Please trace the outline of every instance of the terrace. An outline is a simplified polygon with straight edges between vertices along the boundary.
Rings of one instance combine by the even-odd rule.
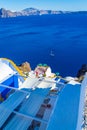
[[[21,89],[9,87],[5,85],[2,84],[2,87],[9,88],[15,91],[11,94],[6,100],[1,103],[0,108],[0,129],[4,129],[6,130],[11,129],[18,130],[16,129],[28,130],[26,129],[33,130],[51,130],[56,129],[65,130],[65,128],[68,130],[81,130],[82,128],[83,115],[84,105],[84,98],[85,90],[87,83],[85,82],[87,76],[86,76],[83,83],[81,84],[75,81],[71,81],[67,83],[66,81],[59,79],[57,81],[49,78],[41,78],[43,79],[36,78],[32,78],[28,77],[25,81],[21,87]],[[63,126],[62,124],[63,122]]]

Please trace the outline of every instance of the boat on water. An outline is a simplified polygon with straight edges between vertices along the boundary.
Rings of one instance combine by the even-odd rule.
[[[50,55],[50,56],[54,57],[55,55],[53,50],[51,50]]]
[[[87,126],[87,119],[86,121],[87,115],[87,108],[86,106],[85,108],[87,96],[86,98],[87,77],[87,73],[85,75],[82,82],[79,82],[78,78],[70,77],[63,78],[58,75],[53,76],[53,73],[51,76],[51,71],[50,71],[48,66],[39,66],[39,71],[40,75],[43,69],[45,70],[45,67],[47,67],[46,72],[50,72],[50,74],[50,75],[46,77],[46,75],[41,76],[41,77],[35,74],[35,72],[31,70],[29,73],[29,75],[25,73],[23,73],[20,69],[14,62],[10,60],[5,58],[1,58],[0,61],[0,102],[1,100],[0,109],[0,129],[6,129],[4,130],[12,129],[16,130],[20,129],[25,130],[65,130],[65,128],[68,130],[86,130]],[[34,69],[37,70],[38,72],[38,69]]]

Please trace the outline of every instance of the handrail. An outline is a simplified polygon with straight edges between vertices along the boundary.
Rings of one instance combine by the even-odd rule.
[[[10,64],[11,62],[11,64],[19,74],[19,75],[24,76],[24,74],[22,72],[12,60],[5,58],[0,58],[1,60],[5,60],[9,62]],[[25,79],[25,78],[24,77],[24,79]]]

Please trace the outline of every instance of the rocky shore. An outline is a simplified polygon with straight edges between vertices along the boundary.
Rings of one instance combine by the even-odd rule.
[[[87,11],[75,11],[77,12],[66,11],[52,10],[42,10],[44,9],[40,10],[35,8],[30,7],[32,8],[27,8],[23,10],[19,11],[14,11],[13,13],[13,11],[2,8],[0,10],[0,18],[5,18],[14,17],[25,16],[38,15],[47,15],[60,14],[83,14],[87,15]]]

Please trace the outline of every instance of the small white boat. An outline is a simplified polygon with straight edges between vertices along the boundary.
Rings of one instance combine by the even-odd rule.
[[[51,49],[50,56],[54,57],[55,55]]]

